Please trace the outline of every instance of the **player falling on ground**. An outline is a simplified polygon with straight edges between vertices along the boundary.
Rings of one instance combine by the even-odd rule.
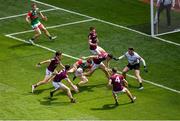
[[[117,75],[117,70],[116,68],[112,68],[112,74],[109,80],[108,86],[109,86],[111,87],[112,85],[112,92],[115,102],[116,105],[120,104],[118,102],[118,98],[117,94],[120,93],[125,92],[129,98],[130,98],[132,103],[136,100],[136,97],[132,96],[131,92],[125,87],[126,86],[128,86],[128,83],[127,82],[122,75],[118,74]],[[125,86],[123,86],[124,84]]]
[[[31,25],[35,33],[35,35],[30,39],[29,40],[30,43],[33,44],[34,44],[34,42],[41,34],[41,29],[49,39],[52,40],[56,38],[56,36],[52,37],[50,34],[41,22],[40,23],[39,16],[45,21],[47,21],[47,17],[42,14],[39,10],[40,9],[36,7],[38,6],[34,3],[32,5],[32,10],[29,11],[26,17],[26,21]]]
[[[46,69],[46,74],[43,80],[38,82],[38,83],[32,85],[32,93],[33,93],[35,88],[39,87],[39,86],[47,83],[52,79],[53,75],[52,74],[55,70],[58,65],[62,67],[63,69],[64,67],[61,62],[61,58],[62,54],[60,51],[58,51],[55,53],[55,57],[54,57],[51,59],[46,60],[41,62],[37,64],[37,67],[40,67],[42,64],[49,63],[48,67]]]
[[[100,55],[102,50],[103,51],[105,50],[99,46],[98,45],[99,40],[98,39],[95,27],[90,27],[90,32],[88,36],[88,40],[90,52],[94,55]]]
[[[75,63],[74,63],[72,68],[67,72],[71,73],[75,73],[75,75],[73,79],[73,80],[77,77],[81,78],[80,79],[80,81],[77,85],[79,86],[87,83],[88,81],[87,77],[84,75],[83,74],[84,71],[90,69],[91,68],[93,64],[92,60],[84,60],[84,61],[81,59],[80,59]]]
[[[146,64],[144,59],[140,56],[139,55],[138,53],[134,52],[134,49],[132,48],[128,48],[128,52],[127,52],[123,55],[118,58],[121,59],[125,57],[126,57],[128,61],[128,65],[123,69],[123,73],[122,71],[124,77],[126,78],[126,73],[130,70],[134,69],[135,75],[136,76],[139,83],[140,84],[139,89],[143,89],[144,88],[142,83],[142,79],[140,75],[140,62],[141,60],[144,66],[144,71],[147,72],[147,69]]]
[[[87,72],[84,73],[85,76],[89,76],[93,74],[94,71],[98,68],[100,68],[105,73],[107,78],[109,79],[110,75],[108,69],[108,67],[102,62],[106,60],[107,62],[108,63],[109,63],[110,60],[113,59],[113,55],[106,53],[105,53],[98,55],[94,55],[86,57],[83,58],[91,59],[93,62],[92,68]],[[106,64],[108,65],[109,65],[109,64]]]
[[[55,89],[50,92],[50,97],[52,98],[54,93],[59,90],[62,89],[62,90],[67,92],[67,96],[68,96],[71,102],[71,103],[75,103],[75,100],[72,95],[70,88],[66,86],[66,85],[62,83],[62,80],[66,80],[69,84],[74,90],[76,92],[78,92],[78,90],[77,86],[72,83],[68,77],[67,73],[70,68],[70,67],[69,65],[65,65],[65,69],[62,70],[57,73],[56,74],[54,78],[52,83],[55,88]]]

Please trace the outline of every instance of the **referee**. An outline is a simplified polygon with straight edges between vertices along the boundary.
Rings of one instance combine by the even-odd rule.
[[[123,75],[125,79],[126,77],[126,73],[130,70],[134,69],[135,75],[136,76],[140,86],[139,87],[140,91],[141,90],[144,88],[142,83],[142,79],[140,75],[140,61],[143,63],[144,67],[144,71],[147,72],[146,64],[144,59],[140,56],[139,55],[138,53],[134,52],[134,49],[132,48],[128,48],[128,51],[123,55],[119,57],[119,60],[125,57],[127,58],[128,62],[127,66],[123,69]]]

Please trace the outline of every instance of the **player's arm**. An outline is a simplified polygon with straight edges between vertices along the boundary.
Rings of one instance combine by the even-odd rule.
[[[110,78],[107,85],[108,88],[112,88],[112,80]]]
[[[172,0],[172,7],[170,8],[174,9],[175,5],[175,0]]]
[[[73,84],[69,78],[64,79],[66,80],[73,89],[77,92],[78,92],[78,90],[77,86]]]
[[[59,64],[63,69],[65,68],[63,64],[62,63],[61,61]]]
[[[157,0],[156,7],[159,8],[161,0]]]
[[[84,59],[88,59],[86,60],[91,59],[98,57],[95,55],[90,55],[92,56],[86,56],[88,57],[83,56],[82,58]]]
[[[125,87],[128,87],[128,83],[125,78],[124,80],[123,78],[123,83]]]
[[[141,57],[139,59],[143,64],[145,73],[146,72],[148,72],[145,60]]]
[[[92,43],[92,40],[89,35],[88,40],[89,44],[94,46],[98,44],[96,43]]]
[[[39,11],[39,14],[42,19],[46,21],[47,21],[47,17],[43,15],[41,11]]]
[[[42,65],[42,64],[49,63],[52,61],[49,59],[44,61],[39,62],[36,66],[38,67]]]
[[[26,22],[30,24],[31,22],[30,17],[31,16],[27,15],[25,21],[26,19]],[[28,12],[28,14],[29,14],[29,13]]]
[[[120,60],[124,58],[126,56],[124,55],[120,56],[118,59]]]

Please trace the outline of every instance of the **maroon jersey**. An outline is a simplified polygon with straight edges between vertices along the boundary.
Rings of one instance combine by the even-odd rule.
[[[60,62],[59,58],[57,57],[53,57],[55,58],[51,59],[51,61],[48,67],[47,67],[49,71],[54,72],[55,68],[57,67]]]
[[[97,44],[97,34],[94,32],[90,32],[88,36],[91,41],[91,43],[96,44]],[[95,50],[97,47],[97,45],[89,45],[90,47],[89,46],[90,50]]]
[[[113,86],[113,91],[122,91],[124,87],[123,87],[122,83],[124,78],[123,76],[118,74],[115,74],[110,77],[110,78],[112,81],[111,85],[112,83]]]
[[[96,56],[98,57],[93,58],[93,62],[96,64],[100,64],[102,61],[106,60],[106,59],[108,55],[108,53],[103,53],[103,54]]]
[[[61,82],[63,79],[68,78],[67,71],[65,69],[61,70],[54,78],[53,81],[56,82]]]

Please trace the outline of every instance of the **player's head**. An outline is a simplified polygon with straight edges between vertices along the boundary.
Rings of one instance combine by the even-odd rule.
[[[113,68],[112,69],[112,73],[117,73],[117,68],[115,67]]]
[[[65,65],[65,69],[67,72],[70,68],[70,65]]]
[[[109,60],[112,59],[113,59],[113,55],[108,53],[108,55],[107,56]]]
[[[56,50],[55,56],[57,57],[61,57],[62,53],[63,52],[57,51]]]
[[[36,10],[37,6],[36,3],[33,3],[31,6],[33,10]]]
[[[92,32],[96,32],[96,31],[95,27],[90,27],[90,31]]]
[[[135,54],[134,53],[134,48],[130,47],[129,49],[128,47],[128,53],[131,55]]]
[[[87,64],[88,66],[92,64],[94,62],[90,59],[89,58],[86,62],[86,66]]]

